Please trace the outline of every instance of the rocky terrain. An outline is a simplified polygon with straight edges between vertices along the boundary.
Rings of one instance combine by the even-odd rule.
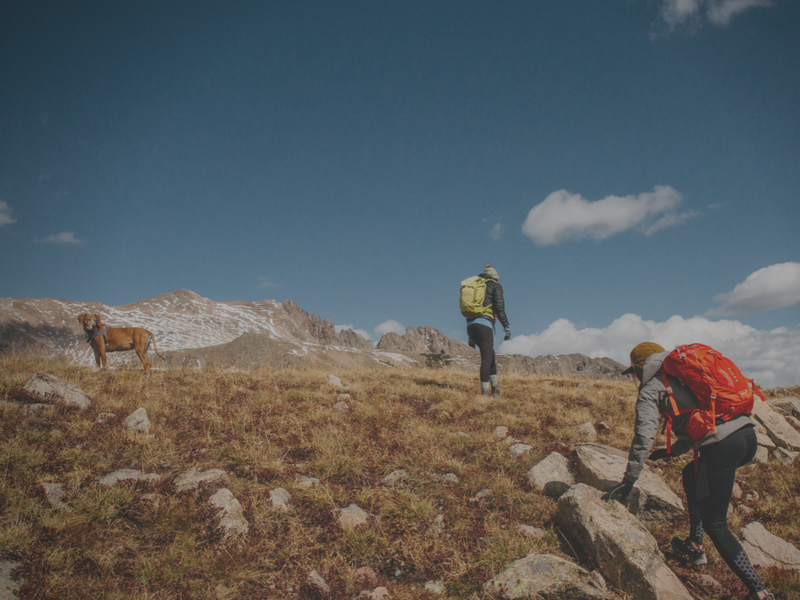
[[[159,350],[167,357],[167,366],[253,366],[290,367],[315,366],[407,368],[421,364],[421,354],[445,354],[452,357],[449,368],[474,369],[480,362],[476,351],[429,326],[408,327],[405,334],[386,333],[376,345],[348,328],[337,332],[334,323],[305,311],[290,300],[279,302],[275,300],[216,302],[187,290],[176,291],[116,308],[95,302],[81,302],[50,298],[26,299],[0,299],[0,354],[24,352],[78,364],[93,365],[93,356],[77,318],[80,313],[98,313],[107,325],[143,327],[154,333]],[[516,373],[541,373],[559,375],[580,375],[592,378],[618,378],[625,367],[612,359],[573,355],[529,357],[518,355],[498,355],[499,368]],[[110,365],[137,364],[137,357],[131,352],[111,354]],[[155,357],[152,361],[156,369],[165,363]]]

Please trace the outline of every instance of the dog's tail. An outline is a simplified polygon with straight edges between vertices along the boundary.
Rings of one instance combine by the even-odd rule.
[[[166,358],[162,355],[160,353],[157,348],[156,343],[155,337],[154,337],[153,333],[148,330],[145,329],[145,331],[151,339],[153,344],[153,347],[155,352],[162,360],[166,361]]]

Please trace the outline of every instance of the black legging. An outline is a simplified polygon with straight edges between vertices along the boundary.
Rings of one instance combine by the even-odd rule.
[[[727,524],[727,512],[732,493],[737,468],[748,463],[754,458],[757,448],[757,440],[754,428],[748,425],[736,431],[715,444],[702,448],[696,475],[694,462],[690,462],[683,470],[683,486],[686,494],[690,520],[690,541],[702,546],[705,529],[722,558],[754,595],[766,588],[755,572],[747,554],[737,539],[730,531]]]
[[[497,375],[496,358],[493,346],[494,342],[493,330],[490,326],[474,323],[467,327],[468,337],[477,345],[480,350],[481,355],[480,380],[483,384],[490,382],[490,375]]]

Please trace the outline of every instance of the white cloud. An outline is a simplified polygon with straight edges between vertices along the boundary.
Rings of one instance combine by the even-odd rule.
[[[351,323],[346,325],[335,325],[334,327],[336,332],[339,333],[345,329],[349,329],[353,331],[362,337],[366,340],[372,341],[370,334],[366,331],[362,329],[356,329]]]
[[[540,246],[555,244],[563,241],[589,238],[600,241],[630,229],[635,229],[648,236],[663,228],[677,225],[697,214],[692,212],[677,212],[683,196],[671,186],[655,186],[653,192],[621,197],[609,196],[601,200],[590,202],[579,195],[563,190],[553,192],[542,202],[531,209],[522,227],[522,232]]]
[[[386,321],[373,329],[378,337],[384,334],[389,332],[393,332],[399,335],[405,335],[406,329],[403,325],[396,321],[391,319]]]
[[[492,228],[489,233],[490,238],[497,241],[503,238],[504,234],[504,228],[501,222],[497,222]]]
[[[661,18],[670,30],[687,24],[696,25],[701,24],[706,20],[717,27],[727,27],[734,17],[752,8],[772,6],[772,0],[665,0],[662,5],[660,13]]]
[[[13,210],[5,201],[0,201],[0,226],[11,224],[17,221],[11,217]]]
[[[67,244],[85,245],[87,241],[76,238],[73,232],[63,232],[43,238],[35,240],[33,242],[40,243]]]
[[[800,263],[794,262],[787,262],[770,266],[758,270],[751,274],[742,282],[736,285],[733,291],[715,296],[716,301],[723,302],[720,307],[708,311],[707,315],[726,315],[745,314],[766,311],[796,305],[800,300]]]
[[[507,354],[521,354],[533,356],[579,353],[592,357],[609,357],[625,365],[629,364],[629,352],[639,342],[650,341],[658,343],[668,350],[685,343],[703,343],[713,347],[735,362],[746,376],[755,379],[758,384],[766,387],[800,385],[800,330],[790,330],[785,327],[770,331],[757,330],[736,320],[712,321],[702,317],[685,318],[675,315],[664,322],[646,321],[636,314],[625,314],[606,328],[591,328],[577,329],[569,320],[561,319],[554,322],[542,333],[528,336],[518,336],[500,346],[500,351]]]

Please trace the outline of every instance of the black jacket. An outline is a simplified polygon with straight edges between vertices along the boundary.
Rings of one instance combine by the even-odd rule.
[[[501,284],[492,279],[486,278],[486,293],[484,302],[484,306],[492,305],[492,309],[495,317],[501,324],[505,328],[509,328],[509,323],[505,311],[503,291]]]

